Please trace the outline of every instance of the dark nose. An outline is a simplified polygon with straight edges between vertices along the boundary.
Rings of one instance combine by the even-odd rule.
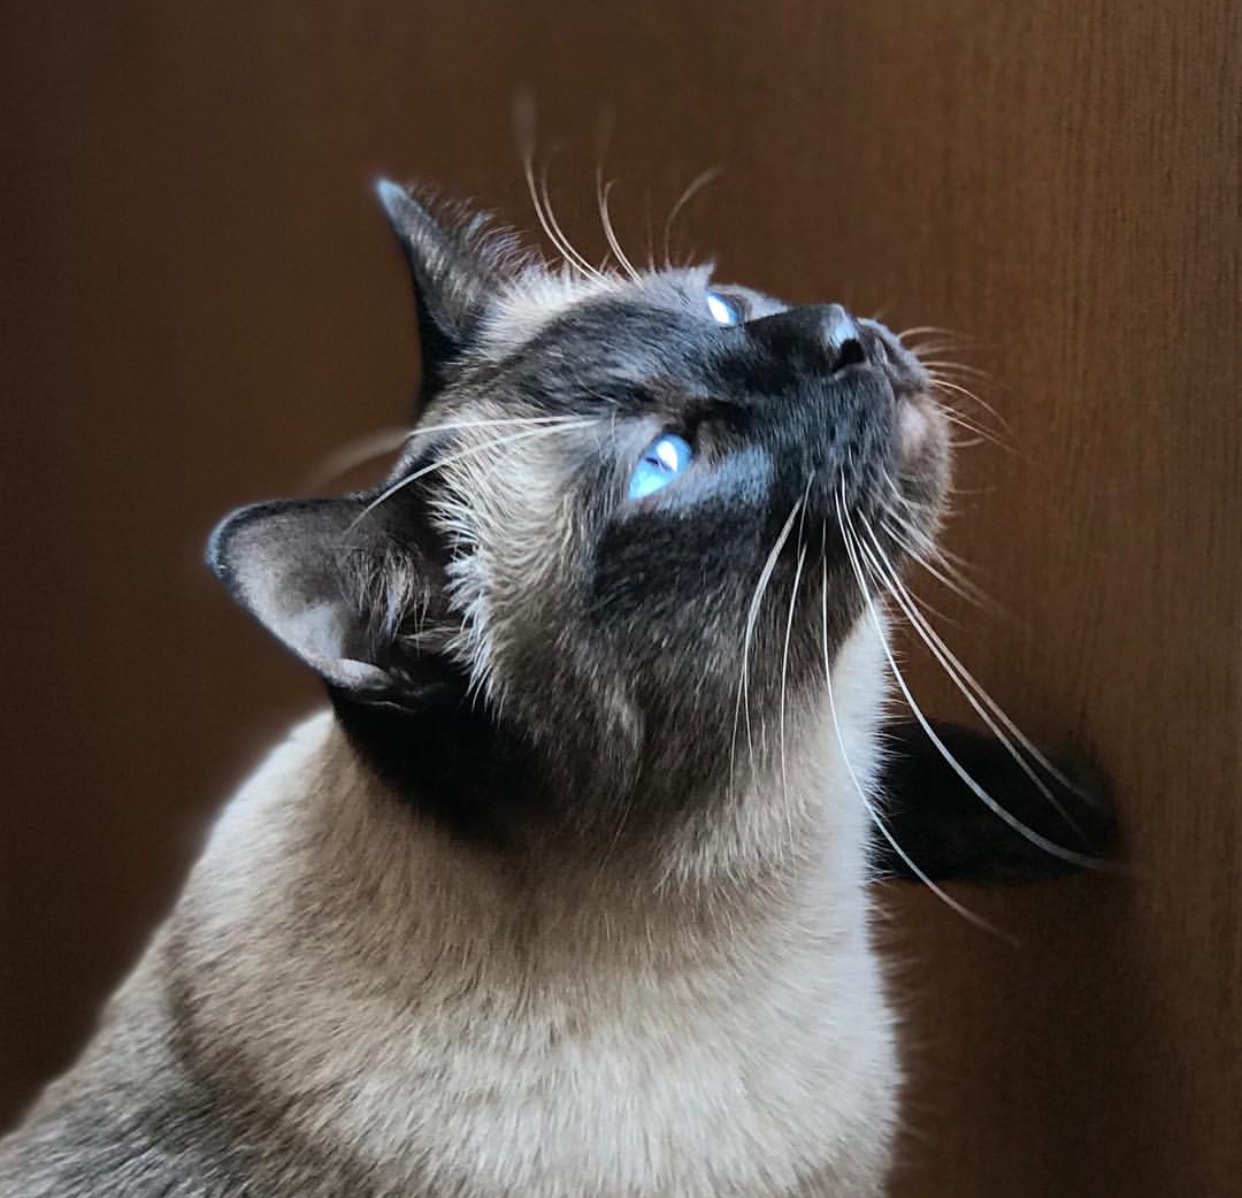
[[[811,352],[823,358],[832,373],[866,361],[866,354],[862,339],[863,334],[855,320],[844,307],[836,303],[800,306],[747,324],[748,332],[778,352],[786,354],[804,354]]]

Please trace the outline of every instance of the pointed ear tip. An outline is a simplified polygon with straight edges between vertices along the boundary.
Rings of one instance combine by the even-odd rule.
[[[410,197],[408,192],[404,187],[386,178],[382,177],[375,182],[375,191],[382,206],[390,217],[395,217],[399,211],[410,203]]]
[[[235,591],[236,573],[234,559],[234,543],[236,536],[254,517],[275,506],[269,503],[252,503],[237,508],[225,515],[215,526],[209,535],[204,553],[207,566],[231,591]]]
[[[229,572],[228,559],[228,544],[231,539],[238,511],[233,511],[221,519],[214,527],[209,535],[204,552],[204,558],[208,567],[218,579],[227,583],[227,576]]]

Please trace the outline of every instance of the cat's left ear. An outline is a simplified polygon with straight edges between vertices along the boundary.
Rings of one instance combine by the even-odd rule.
[[[498,282],[493,262],[486,249],[485,218],[465,216],[455,222],[441,218],[406,189],[385,179],[377,183],[377,192],[407,258],[415,287],[424,372],[436,378],[470,343]]]
[[[290,500],[255,504],[232,513],[212,532],[206,561],[236,601],[330,686],[364,701],[407,700],[419,692],[418,679],[409,668],[397,668],[392,655],[392,629],[386,627],[382,614],[393,607],[396,590],[407,601],[425,584],[417,561],[395,543],[378,521],[368,516],[361,496],[336,499]]]

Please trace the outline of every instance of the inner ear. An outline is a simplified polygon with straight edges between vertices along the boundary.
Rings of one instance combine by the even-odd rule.
[[[392,597],[399,594],[403,603],[417,601],[418,586],[431,586],[415,552],[397,543],[382,522],[371,515],[360,496],[337,499],[279,501],[243,507],[226,518],[212,534],[207,553],[208,563],[238,602],[329,685],[363,698],[395,697],[411,687],[408,672],[394,668],[393,642],[399,621]]]
[[[491,297],[499,286],[502,261],[512,254],[512,241],[489,231],[486,217],[459,212],[444,218],[405,188],[383,179],[376,190],[409,262],[415,290],[424,371],[433,381],[441,379],[447,366],[470,344]]]

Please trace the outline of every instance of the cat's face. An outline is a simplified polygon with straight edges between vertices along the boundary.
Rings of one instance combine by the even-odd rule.
[[[595,814],[693,802],[753,763],[754,734],[781,719],[780,705],[804,705],[854,623],[873,617],[859,579],[934,534],[949,469],[945,423],[918,362],[885,328],[831,305],[789,307],[750,290],[714,285],[706,269],[571,280],[532,267],[508,268],[501,252],[445,230],[403,192],[385,194],[415,271],[428,380],[424,410],[386,486],[347,500],[246,509],[221,528],[213,559],[240,598],[332,683],[346,711],[368,706],[408,713],[395,735],[432,710],[443,738],[459,726],[443,712],[469,710],[470,744],[499,737],[515,760],[571,808],[575,794],[596,795]],[[751,745],[739,766],[738,735]]]

